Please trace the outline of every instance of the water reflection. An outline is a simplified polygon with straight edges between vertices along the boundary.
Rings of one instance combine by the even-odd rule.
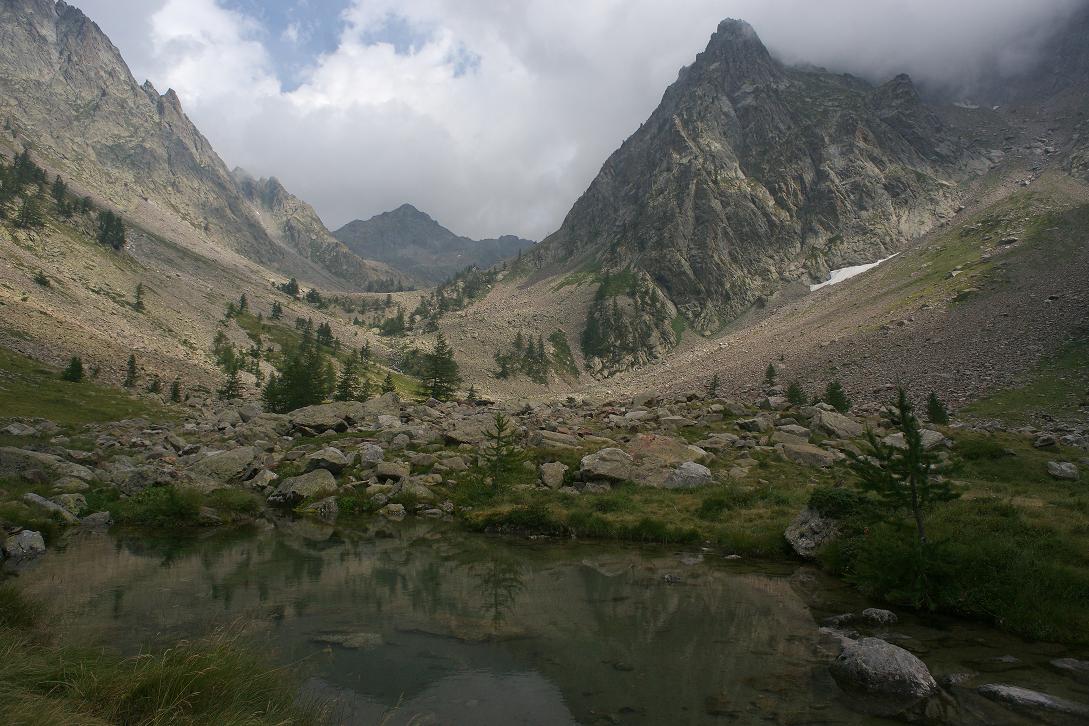
[[[773,723],[883,723],[850,712],[826,672],[829,650],[786,570],[768,575],[676,553],[568,544],[550,545],[473,537],[433,525],[414,523],[352,533],[310,523],[285,521],[265,530],[216,534],[198,539],[158,539],[90,534],[53,553],[24,575],[25,587],[57,607],[57,628],[72,642],[108,643],[130,652],[245,620],[257,645],[308,676],[308,689],[334,702],[343,723],[540,724],[588,723],[667,724],[766,721]]]

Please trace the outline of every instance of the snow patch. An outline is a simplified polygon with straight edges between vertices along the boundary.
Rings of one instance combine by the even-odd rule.
[[[810,286],[810,292],[818,290],[827,286],[834,285],[856,276],[876,267],[881,264],[896,257],[899,253],[886,258],[867,264],[853,266],[832,270],[828,280],[824,282]]]

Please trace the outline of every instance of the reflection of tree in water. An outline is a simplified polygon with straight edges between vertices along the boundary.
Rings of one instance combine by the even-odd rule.
[[[524,588],[524,568],[516,559],[494,555],[485,562],[469,567],[470,575],[476,582],[483,599],[482,610],[491,615],[493,626],[496,630],[503,624],[506,614],[515,608],[518,596]]]

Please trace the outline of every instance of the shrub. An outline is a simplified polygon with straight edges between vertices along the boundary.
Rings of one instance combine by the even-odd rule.
[[[77,356],[73,356],[70,360],[67,366],[62,373],[61,378],[66,381],[78,383],[82,381],[84,376],[83,364],[81,358]]]
[[[201,497],[197,492],[179,490],[172,486],[150,487],[128,499],[115,501],[110,511],[115,520],[123,524],[154,527],[180,527],[191,526],[197,523],[201,505]]]
[[[804,389],[801,385],[799,381],[795,380],[789,384],[786,394],[787,399],[792,405],[799,406],[805,405],[808,401],[808,396]]]
[[[824,402],[831,406],[837,411],[841,413],[848,413],[851,407],[851,403],[844,390],[841,383],[837,380],[832,380],[827,385],[824,397]]]

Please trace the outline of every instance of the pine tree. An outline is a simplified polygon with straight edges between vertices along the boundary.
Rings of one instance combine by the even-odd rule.
[[[860,478],[863,489],[875,492],[891,510],[910,509],[915,524],[917,545],[924,548],[928,543],[924,520],[927,509],[936,503],[955,499],[957,495],[943,478],[931,476],[940,464],[939,458],[924,447],[919,423],[914,414],[905,390],[901,388],[898,392],[898,399],[891,415],[891,423],[903,436],[903,447],[883,443],[872,430],[867,431],[866,437],[871,452],[865,456],[850,454],[853,468]]]
[[[180,403],[182,399],[180,379],[175,378],[171,385],[170,394],[170,401],[174,403]]]
[[[364,402],[370,399],[373,394],[372,385],[368,377],[364,376],[355,391],[355,400],[357,401]]]
[[[51,193],[58,207],[63,206],[66,198],[67,189],[65,184],[59,175],[56,176],[51,188]]]
[[[497,412],[491,429],[485,431],[485,439],[482,453],[486,469],[491,477],[493,487],[498,490],[505,487],[518,471],[522,458],[516,444],[516,431],[510,419],[503,412]]]
[[[149,383],[146,389],[148,393],[156,394],[160,393],[162,389],[161,379],[156,375]]]
[[[274,301],[271,309],[270,318],[275,321],[281,320],[283,317],[283,309],[282,305],[278,302]]]
[[[710,380],[708,387],[708,398],[717,398],[720,384],[719,374],[715,373]]]
[[[470,403],[476,403],[478,397],[478,393],[475,387],[475,385],[471,384],[466,394],[466,401]]]
[[[368,339],[361,348],[360,353],[360,358],[365,367],[371,361],[372,353],[371,344]]]
[[[32,196],[28,196],[23,199],[22,205],[15,219],[15,224],[19,227],[25,229],[43,226],[44,220],[37,198]]]
[[[947,425],[950,421],[947,406],[937,397],[936,393],[931,392],[928,399],[927,408],[927,417],[930,422],[939,425]]]
[[[778,372],[773,363],[769,363],[766,369],[764,381],[767,386],[775,386]]]
[[[77,383],[82,381],[84,374],[83,366],[81,358],[77,356],[73,356],[70,360],[67,366],[62,373],[62,380]]]
[[[268,410],[278,413],[285,413],[302,407],[321,403],[333,387],[335,378],[332,369],[319,347],[314,341],[311,331],[307,328],[298,347],[287,357],[279,373],[270,376],[262,392],[262,397]]]
[[[126,376],[122,385],[127,388],[131,388],[135,386],[137,377],[137,363],[135,355],[131,353],[127,363]]]
[[[115,249],[120,250],[125,246],[126,240],[124,226],[121,217],[108,210],[104,210],[99,213],[99,226],[97,238],[100,243],[109,245]]]
[[[280,287],[281,291],[293,298],[297,297],[300,291],[300,288],[296,278],[292,277],[288,282],[281,285]]]
[[[338,401],[348,401],[355,400],[356,396],[355,365],[355,359],[353,354],[348,360],[343,367],[339,378],[337,382],[334,399]]]
[[[144,287],[142,282],[137,284],[134,293],[134,309],[141,312],[145,311],[144,294]]]
[[[786,392],[786,397],[791,404],[797,406],[804,406],[808,401],[808,396],[798,380],[793,380],[789,385]]]
[[[844,390],[841,384],[838,380],[832,380],[827,385],[824,398],[825,403],[831,406],[837,411],[841,413],[847,413],[851,407],[851,403]]]
[[[395,386],[391,373],[387,372],[380,389],[382,394],[386,394],[395,392]]]
[[[234,369],[228,372],[224,385],[217,391],[217,397],[224,401],[237,399],[241,396],[242,388],[237,369]]]
[[[34,277],[34,282],[39,285],[45,287],[51,287],[51,282],[42,270],[39,270]]]
[[[461,379],[458,366],[454,358],[454,352],[447,342],[444,336],[440,333],[437,339],[435,349],[426,359],[426,371],[423,382],[429,396],[439,401],[447,401],[454,395],[461,383]]]
[[[238,305],[238,311],[240,314],[249,312],[247,295],[244,292],[240,297]]]

